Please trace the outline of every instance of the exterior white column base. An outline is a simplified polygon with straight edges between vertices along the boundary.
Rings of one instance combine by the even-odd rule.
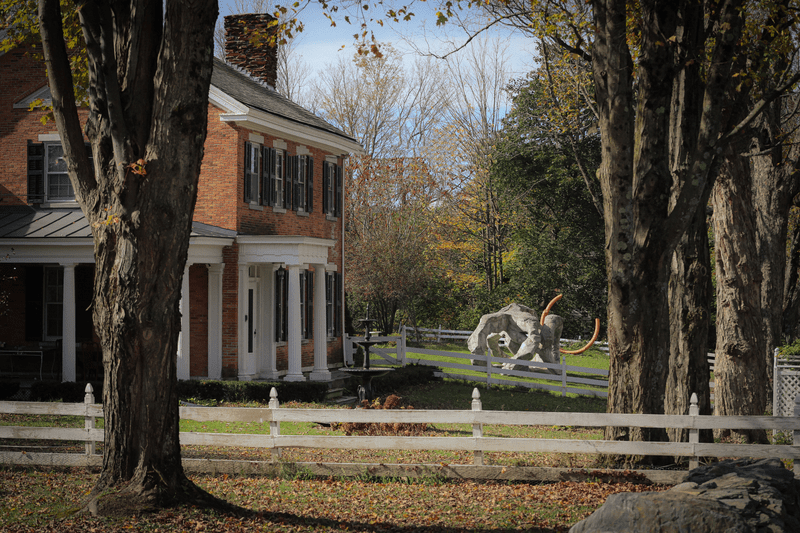
[[[306,381],[306,377],[301,374],[297,375],[298,374],[287,374],[283,379],[283,381],[291,382],[295,382]]]
[[[332,377],[331,373],[327,370],[322,371],[320,370],[315,370],[310,373],[309,377],[310,381],[331,381]]]

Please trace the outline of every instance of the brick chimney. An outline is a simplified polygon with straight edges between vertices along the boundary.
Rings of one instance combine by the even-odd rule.
[[[276,30],[268,25],[275,20],[270,14],[263,14],[244,14],[225,16],[224,21],[226,38],[225,39],[225,57],[228,62],[242,69],[253,77],[263,81],[272,88],[276,88],[277,72],[277,46],[270,46],[265,42],[265,36]]]

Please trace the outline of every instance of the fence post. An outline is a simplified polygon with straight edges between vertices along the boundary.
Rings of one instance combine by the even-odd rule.
[[[794,412],[794,417],[800,417],[800,394],[798,394],[795,399]],[[800,460],[794,458],[793,463],[793,469],[795,477],[800,476]],[[793,430],[793,444],[795,447],[800,446],[800,430]]]
[[[690,444],[695,444],[699,443],[699,430],[697,427],[696,418],[692,421],[692,426],[689,430],[688,440]],[[690,400],[689,415],[695,417],[699,416],[699,411],[698,398],[696,393],[692,393]],[[698,467],[699,464],[697,458],[695,445],[692,448],[692,456],[689,462],[689,469],[691,470]]]
[[[84,403],[86,407],[85,426],[88,435],[89,430],[95,429],[95,417],[88,414],[90,406],[95,403],[92,384],[88,383],[86,384],[85,391]],[[96,454],[96,443],[92,440],[87,440],[85,443],[85,454],[89,456]]]
[[[566,379],[567,375],[566,370],[566,356],[561,354],[561,366],[562,388],[562,397],[565,397],[566,395],[567,380]]]
[[[442,327],[441,323],[438,328],[436,338],[436,342],[437,344],[441,342]]]
[[[778,362],[779,352],[779,348],[775,348],[773,360],[773,416],[782,416],[780,401],[780,390],[781,386],[780,369]],[[773,430],[773,436],[777,431]]]
[[[479,391],[477,387],[474,387],[472,394],[472,411],[482,411],[482,404]],[[484,465],[484,456],[482,450],[474,450],[474,465]],[[480,438],[483,436],[481,423],[473,423],[473,437]]]
[[[401,366],[406,366],[406,349],[407,331],[405,326],[401,326],[401,336],[400,341],[398,345],[398,355],[399,361]]]
[[[270,391],[270,399],[268,405],[268,409],[275,409],[279,408],[279,404],[277,391],[275,387],[272,387]],[[274,413],[271,421],[270,419],[270,436],[273,438],[280,435],[280,422],[274,419]],[[280,448],[273,446],[271,452],[273,461],[277,461],[280,457]]]
[[[491,348],[487,346],[486,362],[487,384],[487,388],[491,388],[491,379],[492,363],[491,358],[492,360],[493,354]]]

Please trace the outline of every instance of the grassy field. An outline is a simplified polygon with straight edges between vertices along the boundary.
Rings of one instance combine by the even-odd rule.
[[[464,358],[438,355],[422,354],[414,351],[415,348],[452,352],[468,355],[470,354],[465,342],[433,343],[416,343],[408,341],[406,355],[408,362],[429,364],[442,363],[469,364],[469,358]],[[609,359],[607,354],[597,349],[591,349],[581,354],[565,354],[565,362],[567,366],[595,369],[607,371],[609,366]],[[539,379],[531,379],[514,376],[492,375],[496,378],[521,383],[525,382],[543,385],[560,386],[560,376],[554,376],[553,380]],[[442,371],[446,374],[456,374],[478,378],[485,375],[485,371],[466,369],[442,367]],[[607,379],[603,376],[591,373],[568,370],[567,375],[571,377],[601,380]],[[589,385],[573,383],[568,383],[568,387],[600,391],[606,388]],[[574,350],[583,347],[578,345],[563,345],[563,349]],[[373,355],[370,360],[376,363],[382,362],[379,356]],[[389,345],[380,345],[377,347],[394,350],[394,344]],[[573,393],[567,393],[573,397],[578,396]]]
[[[564,482],[551,484],[499,482],[454,481],[436,477],[383,479],[369,477],[314,479],[295,469],[280,477],[195,475],[191,479],[203,488],[247,510],[234,516],[184,506],[150,515],[112,519],[73,515],[92,487],[98,473],[77,469],[0,468],[0,531],[181,531],[427,531],[563,531],[601,505],[610,493],[635,490],[659,490],[663,487],[622,484]],[[280,459],[288,464],[296,462],[335,462],[471,464],[472,453],[425,451],[365,451],[284,449]],[[605,400],[586,398],[572,398],[539,391],[507,387],[481,388],[484,409],[586,412],[604,412]],[[446,380],[394,391],[415,408],[448,409],[469,409],[474,384]],[[567,454],[486,453],[487,464],[596,467],[595,457]],[[601,431],[563,427],[522,427],[497,425],[485,427],[485,435],[600,439]],[[270,460],[270,450],[184,446],[185,457],[214,457],[230,459]],[[267,424],[181,421],[182,430],[234,433],[268,433]],[[0,414],[0,425],[83,426],[82,417],[39,417]],[[341,429],[299,423],[281,425],[282,434],[343,434]],[[427,428],[429,435],[462,435],[471,428],[454,425]],[[81,451],[82,444],[28,443],[53,451]],[[327,407],[331,405],[289,403],[283,407]]]

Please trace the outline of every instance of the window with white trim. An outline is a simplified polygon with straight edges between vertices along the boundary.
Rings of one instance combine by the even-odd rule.
[[[326,160],[323,164],[323,212],[327,215],[337,217],[341,217],[342,205],[342,167],[335,163]]]
[[[336,272],[326,272],[326,285],[325,289],[326,301],[326,324],[327,336],[331,338],[341,336],[341,310],[342,280],[343,278],[341,274]]]
[[[68,175],[67,166],[62,145],[58,142],[51,142],[35,143],[29,140],[27,148],[28,172],[28,204],[70,202],[75,200],[75,195],[73,187]],[[86,148],[90,163],[92,155],[90,146],[87,142]]]
[[[314,162],[313,158],[307,155],[298,155],[289,157],[289,165],[288,170],[291,177],[291,204],[293,210],[309,213],[313,211],[313,172]]]
[[[260,185],[262,172],[261,171],[261,145],[249,141],[245,143],[244,180],[244,202],[257,204],[260,203]]]

